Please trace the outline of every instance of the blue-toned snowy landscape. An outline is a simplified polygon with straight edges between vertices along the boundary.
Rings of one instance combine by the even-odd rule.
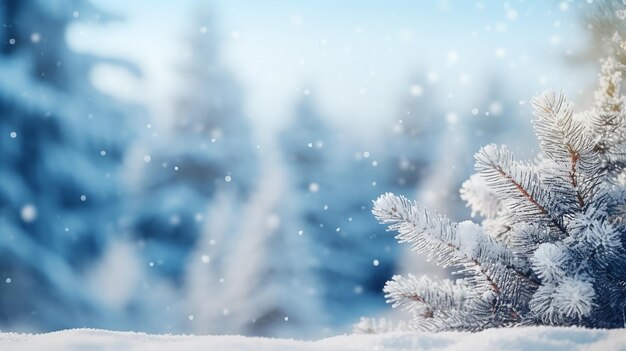
[[[626,51],[626,6],[621,1],[573,0],[542,2],[520,1],[246,1],[0,0],[0,349],[116,350],[222,349],[243,350],[456,350],[467,349],[626,350],[626,108],[622,82]]]

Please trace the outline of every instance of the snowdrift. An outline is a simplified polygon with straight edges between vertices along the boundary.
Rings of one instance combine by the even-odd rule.
[[[626,329],[610,330],[595,330],[578,328],[550,327],[525,327],[525,328],[491,329],[476,333],[445,332],[436,334],[428,333],[394,333],[374,335],[343,335],[315,341],[306,341],[236,336],[149,335],[141,333],[122,332],[88,329],[76,329],[36,335],[30,334],[0,333],[0,349],[4,351],[53,350],[57,351],[84,350],[141,350],[160,351],[173,350],[177,351],[210,350],[257,350],[262,351],[289,350],[302,351],[306,350],[317,351],[418,350],[470,350],[474,351],[483,350],[495,351],[500,350],[599,350],[603,351],[626,350]]]

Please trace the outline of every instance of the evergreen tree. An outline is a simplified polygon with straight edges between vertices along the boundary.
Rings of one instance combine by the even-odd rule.
[[[379,154],[362,146],[363,142],[345,138],[337,146],[334,153],[331,195],[326,203],[328,208],[325,212],[329,226],[324,237],[325,250],[322,256],[322,266],[328,281],[326,289],[327,299],[325,303],[331,311],[335,311],[337,317],[334,323],[341,325],[367,314],[375,313],[384,308],[381,290],[390,274],[397,269],[399,253],[392,237],[380,234],[369,211],[371,199],[379,193],[380,183],[386,179],[388,169],[379,165]]]
[[[229,224],[226,220],[235,221],[236,212],[228,196],[224,196],[208,220],[213,224],[204,234],[196,254],[192,255],[188,282],[191,294],[187,298],[187,310],[194,318],[189,322],[193,330],[204,333],[239,334],[254,336],[272,336],[288,337],[317,336],[324,321],[324,313],[311,267],[313,261],[310,255],[311,238],[299,231],[294,218],[293,208],[299,200],[286,194],[282,172],[273,160],[266,160],[269,164],[265,175],[241,213],[246,220],[238,225]]]
[[[372,229],[375,222],[368,213],[369,200],[377,193],[376,183],[383,178],[383,167],[377,167],[373,155],[366,151],[358,151],[357,143],[348,139],[341,140],[340,135],[327,124],[326,118],[317,111],[314,100],[311,96],[304,96],[298,101],[293,122],[281,133],[281,145],[288,164],[293,190],[291,205],[293,215],[297,221],[297,231],[310,239],[313,244],[309,250],[317,260],[314,267],[320,285],[319,292],[323,299],[323,306],[331,319],[327,322],[332,326],[343,326],[346,322],[381,307],[378,303],[385,278],[394,268],[397,251],[389,237],[379,235]],[[363,232],[367,232],[367,239],[363,240]],[[375,263],[375,270],[370,269]],[[380,247],[385,248],[381,254]]]
[[[81,326],[105,326],[115,318],[114,311],[107,311],[91,293],[83,274],[101,254],[108,241],[118,233],[117,221],[120,196],[118,176],[122,157],[133,131],[126,119],[127,111],[96,90],[87,78],[92,67],[103,59],[73,52],[65,40],[67,27],[74,21],[86,20],[105,21],[106,17],[85,2],[77,1],[54,2],[21,0],[7,0],[0,5],[0,17],[3,27],[0,37],[0,161],[3,165],[0,171],[0,274],[3,284],[0,294],[0,324],[13,328],[21,326],[35,330],[52,330]]]
[[[248,221],[241,229],[236,239],[238,244],[229,256],[226,274],[228,281],[226,293],[230,298],[230,318],[241,326],[236,329],[247,335],[288,337],[318,336],[326,314],[320,301],[320,292],[313,268],[314,263],[310,248],[315,237],[301,233],[294,215],[294,210],[301,199],[287,195],[283,186],[285,178],[280,168],[269,166],[263,181],[248,205],[246,217]],[[244,268],[240,264],[244,259],[249,263]],[[278,164],[268,160],[270,164]]]
[[[245,199],[255,182],[256,156],[252,146],[249,125],[242,109],[242,93],[240,87],[220,59],[217,30],[213,25],[212,16],[201,9],[189,35],[189,58],[179,65],[182,87],[174,105],[173,119],[170,128],[157,137],[149,140],[145,157],[146,162],[140,186],[139,202],[135,206],[136,218],[134,223],[138,237],[144,243],[144,252],[147,259],[156,263],[155,269],[177,283],[183,279],[187,258],[202,230],[201,217],[218,190],[235,190],[241,201]]]
[[[189,256],[185,277],[185,287],[184,294],[181,298],[184,302],[184,310],[187,316],[193,316],[184,329],[199,334],[207,334],[240,333],[242,330],[236,330],[231,326],[224,322],[231,302],[227,294],[226,283],[230,283],[230,279],[226,275],[227,257],[232,251],[237,231],[236,224],[236,218],[237,206],[235,202],[237,196],[231,192],[219,192],[210,206],[205,217],[205,225],[194,249]]]
[[[334,171],[331,151],[337,150],[337,141],[335,137],[335,131],[328,126],[325,120],[317,110],[313,98],[309,96],[303,96],[295,105],[294,119],[280,135],[280,144],[286,163],[289,167],[287,171],[289,176],[287,186],[294,190],[290,197],[297,200],[291,200],[293,218],[298,228],[296,232],[310,239],[313,244],[310,249],[311,255],[319,260],[313,264],[316,274],[320,279],[320,289],[319,293],[323,296],[325,304],[328,303],[330,290],[328,286],[340,281],[337,277],[337,270],[340,270],[342,265],[335,264],[332,268],[324,262],[332,261],[335,254],[334,224],[336,220],[335,213],[329,210],[329,202],[333,195],[334,188],[333,175]]]
[[[575,115],[570,104],[560,93],[545,92],[533,100],[536,133],[540,142],[541,156],[535,163],[522,163],[514,160],[508,148],[491,144],[482,148],[475,156],[478,173],[463,185],[462,194],[473,210],[485,218],[481,226],[469,221],[454,223],[444,216],[430,212],[403,197],[387,193],[376,200],[373,212],[379,220],[399,232],[398,241],[409,243],[417,252],[427,252],[440,265],[457,267],[466,277],[455,281],[395,276],[385,287],[386,296],[394,306],[404,306],[414,313],[414,328],[433,330],[478,330],[491,327],[525,324],[578,325],[592,327],[615,328],[625,326],[626,291],[624,207],[624,165],[626,126],[624,99],[620,87],[622,66],[610,57],[602,68],[595,108]]]

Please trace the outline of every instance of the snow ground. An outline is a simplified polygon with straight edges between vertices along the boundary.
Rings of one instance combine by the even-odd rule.
[[[614,330],[595,330],[576,328],[548,327],[527,327],[523,328],[493,329],[474,334],[453,332],[436,334],[426,333],[394,333],[374,335],[343,335],[315,341],[303,341],[284,339],[256,338],[239,336],[151,335],[140,333],[122,332],[88,329],[79,329],[67,330],[45,334],[30,334],[0,333],[0,350],[7,351],[52,350],[56,351],[93,350],[138,350],[162,351],[225,350],[241,351],[252,350],[336,351],[399,350],[444,350],[448,351],[461,350],[479,351],[516,350],[596,350],[601,351],[626,350],[626,329]]]

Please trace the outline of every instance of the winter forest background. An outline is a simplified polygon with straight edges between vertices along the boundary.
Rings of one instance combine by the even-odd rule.
[[[414,196],[426,207],[446,213],[455,221],[471,217],[458,196],[459,186],[473,172],[473,155],[484,143],[506,143],[521,159],[536,154],[528,97],[546,88],[561,88],[572,100],[586,102],[595,85],[597,60],[602,56],[603,5],[591,1],[511,2],[467,1],[294,1],[97,1],[1,0],[0,11],[0,329],[7,331],[50,331],[80,326],[161,333],[232,334],[312,338],[349,331],[361,316],[395,316],[383,297],[382,286],[395,272],[450,274],[406,252],[371,214],[372,200],[387,190]]]

